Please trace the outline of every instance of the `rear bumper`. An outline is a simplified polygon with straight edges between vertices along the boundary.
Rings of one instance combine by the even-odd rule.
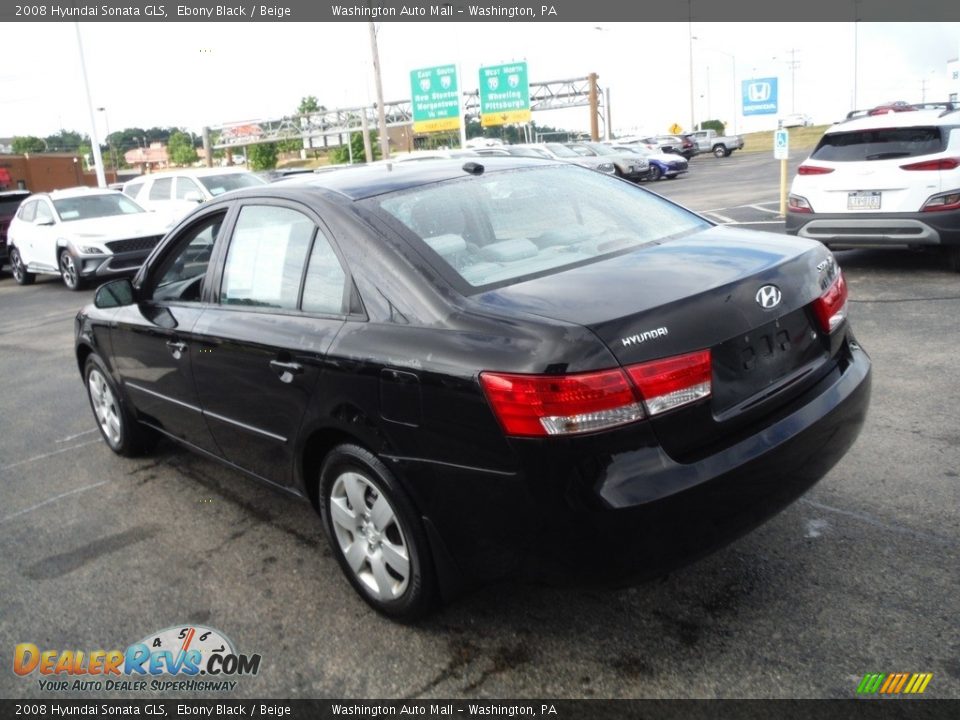
[[[812,486],[843,456],[860,432],[869,405],[871,365],[866,353],[853,345],[848,362],[821,381],[803,404],[734,444],[693,463],[678,463],[661,449],[647,423],[638,423],[615,432],[558,441],[517,441],[520,470],[516,475],[490,474],[467,468],[429,468],[437,474],[426,481],[429,493],[414,492],[423,511],[443,542],[443,553],[466,579],[487,580],[508,576],[555,582],[620,582],[657,576],[706,554],[734,540],[786,507]],[[425,467],[413,461],[397,470],[414,484]]]
[[[788,212],[786,216],[786,233],[816,240],[833,247],[940,245],[960,245],[960,210],[953,211],[905,213],[802,213]]]

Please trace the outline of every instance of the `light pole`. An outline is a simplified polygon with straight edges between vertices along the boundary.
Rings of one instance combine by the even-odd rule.
[[[732,106],[731,110],[733,115],[733,134],[737,134],[737,122],[738,110],[737,105],[738,95],[738,91],[736,73],[737,59],[733,54],[711,47],[708,50],[725,56],[730,59],[731,63],[732,93]],[[709,86],[709,67],[708,70],[708,78],[707,97],[709,98],[710,91]],[[698,40],[698,36],[692,36],[692,40]]]
[[[117,161],[116,150],[110,139],[109,121],[106,107],[98,107],[96,110],[103,113],[105,125],[105,138],[107,142],[111,157],[114,176],[114,181],[117,182],[117,173],[118,165]]]
[[[90,124],[92,152],[96,163],[96,172],[98,187],[102,188],[106,187],[106,182],[102,164],[102,159],[96,129],[94,110],[92,105],[81,36],[79,22],[74,22],[75,28],[78,51],[89,116]]]

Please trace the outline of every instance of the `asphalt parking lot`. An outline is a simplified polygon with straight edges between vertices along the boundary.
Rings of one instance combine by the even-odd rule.
[[[73,316],[93,292],[70,293],[58,279],[42,278],[32,287],[18,287],[7,273],[0,278],[0,549],[0,697],[49,697],[34,677],[20,678],[10,671],[13,647],[27,641],[47,649],[119,649],[169,626],[195,622],[221,630],[241,652],[262,654],[260,674],[240,680],[234,697],[635,697],[851,697],[866,672],[931,672],[927,696],[960,698],[960,571],[960,422],[956,359],[960,354],[960,280],[935,254],[860,250],[837,253],[850,284],[852,324],[874,363],[873,401],[865,430],[849,454],[806,496],[753,533],[704,560],[657,581],[629,589],[558,589],[508,584],[473,592],[415,627],[390,623],[362,604],[342,577],[312,509],[165,442],[149,457],[132,460],[115,457],[99,439],[73,357]],[[688,176],[651,187],[716,221],[780,233],[776,212],[779,166],[769,155],[735,153],[730,158],[696,157]]]

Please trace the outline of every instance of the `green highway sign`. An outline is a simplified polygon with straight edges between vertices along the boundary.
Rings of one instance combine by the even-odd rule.
[[[413,126],[415,132],[431,132],[455,130],[460,127],[460,102],[456,67],[453,64],[410,71],[411,87]]]
[[[483,127],[513,123],[523,123],[531,121],[530,99],[527,66],[526,61],[508,64],[479,68],[479,91],[481,122]]]

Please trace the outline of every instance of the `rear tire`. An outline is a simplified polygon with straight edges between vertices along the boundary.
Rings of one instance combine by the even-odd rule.
[[[381,460],[364,448],[350,444],[341,444],[329,452],[320,471],[320,509],[324,529],[341,569],[357,593],[375,610],[397,620],[410,621],[422,616],[434,606],[436,594],[435,573],[429,553],[427,539],[418,514],[402,488]]]
[[[15,247],[9,247],[9,258],[12,274],[15,280],[18,284],[23,286],[32,284],[35,280],[35,274],[28,272],[23,262],[18,249]]]
[[[660,168],[656,165],[652,165],[650,169],[649,180],[654,181],[660,180],[662,176],[662,172]]]
[[[713,147],[712,151],[715,157],[720,158],[726,157],[730,154],[726,147],[722,145],[718,144]]]

